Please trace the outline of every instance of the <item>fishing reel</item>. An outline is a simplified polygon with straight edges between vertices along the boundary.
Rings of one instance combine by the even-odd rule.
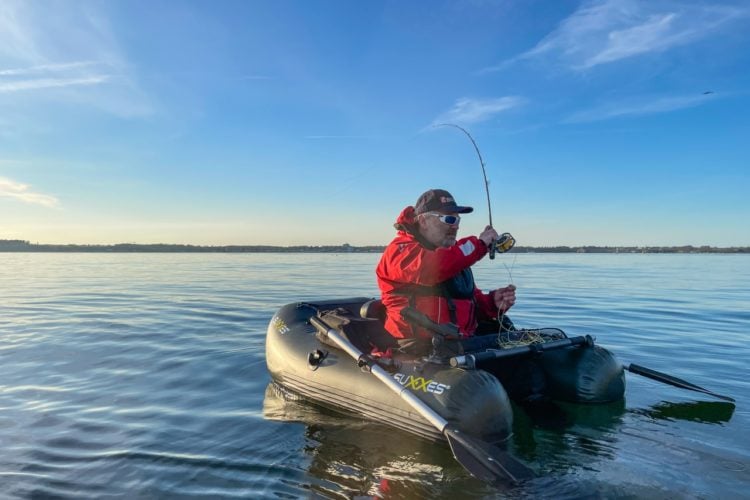
[[[507,252],[512,249],[516,242],[514,237],[510,233],[506,232],[500,235],[496,240],[494,240],[490,246],[489,253],[489,258],[494,259],[496,253],[503,253]]]

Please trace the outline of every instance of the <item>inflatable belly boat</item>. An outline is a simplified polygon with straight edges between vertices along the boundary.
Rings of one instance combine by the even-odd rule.
[[[533,364],[545,379],[544,395],[554,400],[584,403],[601,403],[619,400],[623,397],[625,386],[623,367],[609,351],[593,344],[590,338],[569,338],[559,329],[533,330],[537,339],[531,344],[464,352],[454,356],[420,356],[403,354],[394,349],[394,339],[384,330],[382,304],[368,297],[286,304],[271,319],[267,332],[266,349],[267,366],[273,380],[282,390],[334,409],[356,414],[429,439],[443,439],[441,431],[369,372],[363,358],[357,360],[334,343],[328,342],[316,324],[330,325],[362,353],[393,353],[385,357],[366,356],[368,362],[377,363],[398,383],[453,426],[466,433],[491,442],[501,442],[511,434],[513,414],[509,396],[518,397],[510,387],[528,372],[525,368]],[[513,329],[513,333],[527,331]]]

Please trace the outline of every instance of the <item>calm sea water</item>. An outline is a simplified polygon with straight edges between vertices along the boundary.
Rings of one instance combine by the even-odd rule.
[[[373,272],[378,255],[250,254],[1,254],[0,278],[0,495],[11,498],[327,497],[334,498],[491,498],[508,496],[554,498],[745,498],[750,484],[750,382],[747,365],[750,354],[750,255],[573,255],[507,254],[477,266],[479,286],[490,287],[513,281],[518,287],[518,303],[511,315],[518,326],[559,326],[570,335],[590,334],[624,361],[639,363],[737,398],[736,406],[629,374],[625,402],[600,406],[564,405],[571,424],[559,429],[539,428],[518,412],[511,450],[540,473],[540,477],[518,490],[498,491],[472,480],[452,458],[448,449],[370,422],[325,411],[303,401],[287,401],[270,387],[264,359],[264,336],[269,319],[281,305],[302,300],[377,295]]]

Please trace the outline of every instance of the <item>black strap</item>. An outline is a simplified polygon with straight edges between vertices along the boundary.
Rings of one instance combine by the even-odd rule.
[[[445,297],[448,307],[449,316],[451,323],[456,324],[458,324],[456,311],[456,307],[455,303],[451,297],[447,296]]]

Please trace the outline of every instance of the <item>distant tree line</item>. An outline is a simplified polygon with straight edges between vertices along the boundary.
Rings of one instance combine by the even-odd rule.
[[[349,244],[316,246],[308,245],[287,246],[253,245],[208,246],[175,244],[146,244],[124,243],[108,245],[46,244],[38,244],[23,240],[0,240],[0,252],[83,252],[100,253],[104,252],[119,253],[381,253],[385,246],[353,246]],[[750,253],[750,247],[730,247],[688,246],[646,246],[642,247],[586,246],[552,246],[546,247],[516,246],[510,251],[518,253],[728,253],[732,254],[743,253]]]
[[[169,253],[261,253],[265,252],[310,253],[362,253],[383,252],[384,246],[353,246],[348,244],[316,246],[309,245],[287,246],[257,245],[243,245],[209,246],[178,244],[149,244],[121,243],[109,245],[50,244],[38,244],[23,240],[0,240],[0,252],[73,252],[152,253],[164,252]]]

